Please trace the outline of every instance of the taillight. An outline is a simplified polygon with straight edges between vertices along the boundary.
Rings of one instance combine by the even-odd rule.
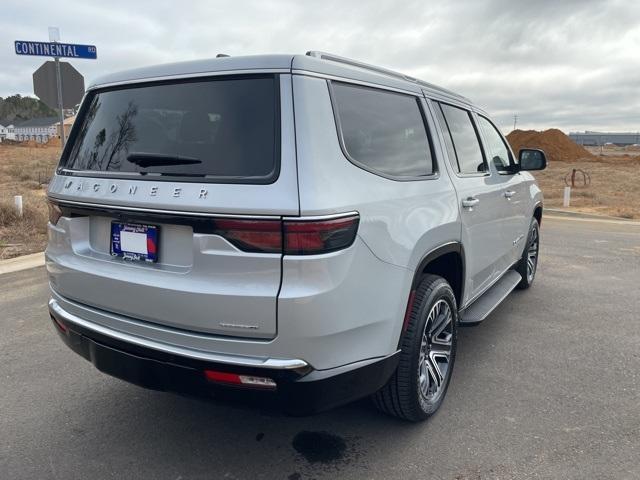
[[[245,219],[216,219],[214,233],[223,237],[242,251],[262,253],[283,253],[287,255],[309,255],[327,253],[349,247],[354,242],[359,224],[359,218],[358,213],[333,219],[269,220]]]
[[[62,215],[62,212],[58,205],[50,201],[47,201],[49,220],[50,223],[55,226]]]
[[[235,246],[244,251],[250,252],[269,253],[280,253],[282,250],[282,222],[279,220],[256,220],[234,219],[215,219],[215,233],[222,236]]]
[[[326,253],[349,247],[354,242],[359,222],[359,216],[355,214],[350,216],[327,220],[285,220],[284,225],[284,253],[288,255],[308,255]]]

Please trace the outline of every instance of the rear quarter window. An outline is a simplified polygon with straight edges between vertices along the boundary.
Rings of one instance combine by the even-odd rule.
[[[434,171],[434,167],[430,140],[418,99],[414,96],[373,88],[338,82],[331,82],[331,88],[339,134],[345,152],[350,160],[357,165],[371,172],[396,179],[412,179],[432,175]]]
[[[69,148],[65,150],[61,164],[64,170],[87,172],[95,174],[162,179],[178,178],[183,181],[208,179],[213,182],[268,183],[275,181],[279,170],[279,86],[277,76],[224,77],[211,79],[136,85],[90,92],[79,114],[79,128],[73,130]]]

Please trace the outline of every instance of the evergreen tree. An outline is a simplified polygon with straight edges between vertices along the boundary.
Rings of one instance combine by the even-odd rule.
[[[30,119],[35,118],[52,117],[57,115],[56,111],[50,108],[37,98],[31,97],[24,97],[17,94],[4,98],[0,97],[0,124],[6,126],[10,124],[17,124]]]

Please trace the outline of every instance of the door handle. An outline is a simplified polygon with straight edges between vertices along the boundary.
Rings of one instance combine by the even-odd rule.
[[[505,191],[504,194],[503,194],[505,198],[509,199],[515,195],[516,193],[517,192],[512,190],[509,190]]]
[[[473,209],[472,208],[480,203],[480,200],[474,197],[469,197],[463,200],[462,201],[462,206],[465,208]]]

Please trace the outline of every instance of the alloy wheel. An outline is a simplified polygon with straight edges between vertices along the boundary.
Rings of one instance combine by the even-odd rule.
[[[431,308],[428,314],[421,341],[418,369],[418,379],[419,393],[421,402],[433,403],[437,400],[445,389],[450,371],[451,357],[453,345],[454,317],[449,303],[443,299],[439,299]]]
[[[531,232],[530,240],[527,249],[527,279],[530,284],[532,282],[536,272],[537,267],[539,244],[539,239],[538,232],[537,228],[533,228]]]

